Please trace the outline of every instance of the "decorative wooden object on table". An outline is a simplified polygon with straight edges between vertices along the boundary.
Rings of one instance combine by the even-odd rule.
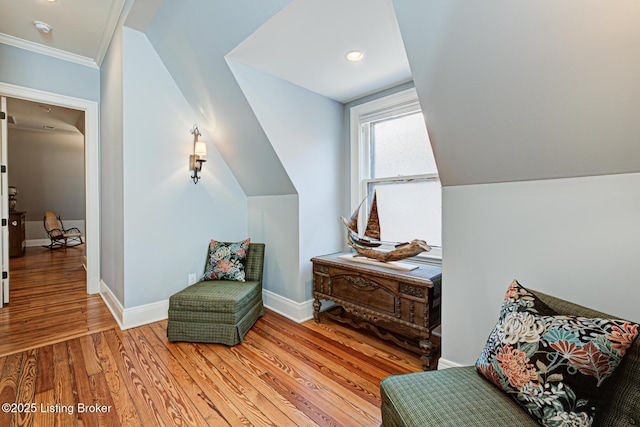
[[[23,256],[26,245],[25,220],[25,216],[26,212],[11,211],[9,215],[9,253],[10,257],[18,257]]]
[[[382,262],[389,262],[402,260],[408,258],[413,257],[423,252],[430,251],[431,247],[423,240],[419,239],[415,239],[410,242],[387,242],[380,240],[381,234],[377,205],[377,197],[374,191],[371,207],[367,220],[366,228],[363,236],[360,236],[358,230],[358,220],[360,208],[367,199],[365,198],[355,210],[348,222],[344,217],[340,217],[347,230],[347,241],[350,247],[354,249],[361,257],[364,257]],[[393,249],[380,250],[376,249],[384,245],[388,247],[393,245]]]
[[[314,320],[320,322],[321,299],[335,302],[336,306],[324,312],[323,315],[358,328],[368,328],[381,337],[421,355],[423,370],[436,369],[440,350],[440,337],[433,335],[433,330],[441,324],[441,267],[427,265],[420,265],[411,271],[402,271],[383,266],[371,265],[348,260],[349,253],[337,253],[312,258],[314,282],[313,287],[314,305]]]

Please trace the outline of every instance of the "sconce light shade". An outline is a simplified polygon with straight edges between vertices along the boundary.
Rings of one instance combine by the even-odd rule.
[[[194,175],[190,176],[196,185],[200,178],[198,174],[202,169],[203,163],[207,161],[201,157],[208,155],[207,154],[207,149],[205,141],[199,141],[198,138],[201,134],[197,126],[194,126],[190,133],[194,135],[193,148],[193,153],[189,157],[190,170],[192,170]]]
[[[196,141],[195,143],[194,154],[200,156],[206,156],[207,154],[207,146],[205,142],[203,141]]]

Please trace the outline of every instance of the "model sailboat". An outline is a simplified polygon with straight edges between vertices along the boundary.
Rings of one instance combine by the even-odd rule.
[[[347,228],[347,234],[348,244],[361,256],[383,262],[397,261],[418,255],[419,253],[430,251],[431,247],[423,240],[415,239],[410,242],[399,243],[395,242],[385,242],[380,240],[380,227],[377,206],[377,199],[375,191],[370,210],[364,235],[360,236],[358,232],[358,220],[359,212],[364,200],[360,204],[353,213],[351,217],[348,221],[343,217],[340,218]],[[383,245],[393,246],[393,250],[386,250],[376,249]]]

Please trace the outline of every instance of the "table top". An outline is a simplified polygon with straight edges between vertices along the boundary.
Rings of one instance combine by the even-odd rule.
[[[408,281],[421,281],[436,282],[441,280],[441,267],[433,265],[414,263],[418,268],[408,271],[398,270],[384,266],[385,263],[367,264],[339,257],[352,254],[348,252],[337,252],[312,258],[311,261],[318,264],[344,268],[347,267],[351,269],[365,273],[375,272],[377,274],[395,279],[402,278]]]

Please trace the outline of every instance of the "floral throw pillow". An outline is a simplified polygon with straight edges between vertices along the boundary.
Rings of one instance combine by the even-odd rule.
[[[236,243],[227,243],[211,240],[209,248],[209,256],[204,275],[201,280],[205,281],[210,280],[227,280],[245,282],[245,270],[246,258],[250,240],[248,237],[246,240]]]
[[[475,365],[478,372],[504,391],[508,393],[543,426],[590,426],[598,408],[607,404],[607,381],[621,361],[625,353],[639,333],[639,325],[620,320],[559,315],[517,282],[513,281],[507,291],[498,321]]]

